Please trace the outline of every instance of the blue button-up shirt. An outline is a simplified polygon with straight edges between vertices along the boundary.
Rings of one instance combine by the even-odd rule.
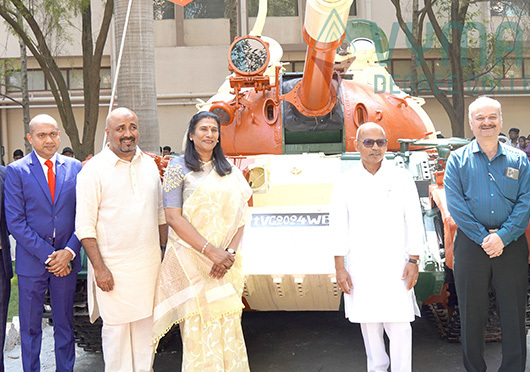
[[[499,143],[497,154],[490,160],[486,154],[481,150],[479,144],[475,140],[468,145],[453,152],[448,160],[445,173],[444,182],[448,209],[456,224],[467,236],[478,244],[482,244],[483,239],[489,234],[488,228],[499,228],[498,234],[505,246],[515,240],[523,234],[528,226],[530,214],[530,166],[526,153]],[[518,170],[518,177],[514,176],[512,170]]]

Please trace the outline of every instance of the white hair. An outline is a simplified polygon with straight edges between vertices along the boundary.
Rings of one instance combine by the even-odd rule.
[[[502,110],[500,102],[496,100],[486,96],[480,96],[480,97],[473,101],[469,106],[468,111],[469,121],[471,124],[473,117],[473,113],[478,109],[485,107],[493,107],[498,109],[499,113],[499,116],[502,120]]]

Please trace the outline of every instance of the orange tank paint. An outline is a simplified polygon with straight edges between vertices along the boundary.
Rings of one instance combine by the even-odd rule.
[[[250,90],[245,93],[244,99],[245,104],[235,111],[235,117],[231,124],[222,126],[221,131],[221,143],[225,154],[234,156],[239,155],[276,154],[282,154],[283,150],[283,139],[280,110],[280,106],[274,106],[272,102],[275,92],[271,91],[261,92],[257,92]],[[272,105],[272,115],[265,109],[267,104]]]
[[[390,93],[375,93],[373,87],[353,82],[354,81],[343,80],[342,87],[345,116],[345,130],[346,152],[355,152],[354,142],[355,141],[357,128],[365,122],[375,122],[383,127],[389,140],[388,147],[389,151],[398,151],[400,146],[397,139],[409,138],[418,139],[427,138],[427,129],[423,121],[413,109],[402,99]]]
[[[304,74],[301,82],[300,93],[300,104],[309,111],[318,112],[324,109],[328,108],[326,112],[319,114],[324,115],[332,109],[335,103],[336,96],[329,91],[334,88],[331,85],[336,49],[343,41],[345,34],[338,40],[332,43],[318,43],[315,39],[311,38],[304,27],[303,35],[308,47],[306,55]]]

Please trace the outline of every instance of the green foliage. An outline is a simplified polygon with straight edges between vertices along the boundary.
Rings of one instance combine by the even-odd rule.
[[[228,4],[229,0],[195,0],[184,7],[184,19],[195,19],[218,18],[229,18],[229,9]]]
[[[11,292],[8,310],[8,316],[7,321],[9,322],[12,320],[13,316],[18,316],[18,279],[16,274],[15,273],[11,281]],[[15,262],[12,263],[13,267],[13,273],[15,270]]]
[[[155,20],[172,19],[174,18],[175,14],[174,7],[175,9],[175,4],[167,0],[153,0],[153,6],[154,18]]]
[[[294,16],[298,15],[298,0],[269,0],[267,8],[267,16],[271,17]],[[249,0],[248,3],[249,16],[254,18],[257,14],[259,9],[259,0]]]
[[[495,0],[491,2],[490,8],[492,16],[502,16],[513,17],[530,16],[530,2],[527,0]]]

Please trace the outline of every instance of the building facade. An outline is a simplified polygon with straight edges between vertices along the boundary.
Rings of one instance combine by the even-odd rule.
[[[169,145],[177,153],[181,151],[183,136],[190,118],[197,110],[196,105],[214,95],[229,74],[227,54],[231,39],[229,0],[195,0],[184,7],[162,0],[154,0],[156,82],[161,146]],[[528,46],[529,35],[525,26],[526,14],[522,20],[494,2],[484,2],[473,7],[474,21],[486,25],[489,32],[498,31],[501,24],[521,24],[522,36],[522,55],[518,49],[503,58],[502,63],[467,86],[470,102],[477,94],[488,93],[500,100],[503,105],[504,133],[511,127],[520,127],[522,136],[530,134],[530,124],[525,120],[530,90],[530,54]],[[269,12],[262,34],[276,40],[282,45],[284,68],[288,71],[303,71],[306,47],[302,35],[306,0],[268,0]],[[389,42],[389,60],[385,63],[397,84],[404,90],[410,85],[411,61],[411,49],[397,23],[395,10],[390,0],[355,0],[350,11],[350,17],[375,21],[385,33]],[[71,30],[71,43],[64,43],[57,52],[57,58],[68,83],[78,124],[83,121],[82,62],[79,31],[74,26]],[[7,98],[0,101],[0,134],[5,153],[4,162],[11,162],[14,149],[24,148],[24,133],[21,107]],[[104,135],[104,125],[109,106],[117,50],[111,28],[102,64],[102,83],[99,120],[95,146],[96,152],[101,148]],[[43,112],[59,118],[51,92],[35,59],[30,56],[28,63],[28,74],[32,116]],[[439,132],[447,137],[452,135],[449,118],[424,82],[419,92],[426,102],[424,107]],[[446,89],[450,70],[437,45],[430,46],[427,33],[424,38],[425,58],[438,78],[441,89]],[[235,21],[237,35],[246,35],[254,26],[259,0],[242,0],[237,2]],[[17,60],[20,56],[18,41],[2,23],[0,30],[4,46],[1,58]],[[16,87],[19,77],[16,72],[7,77],[4,92],[16,98],[21,96]],[[480,52],[479,34],[471,32],[469,39],[470,48]],[[406,19],[410,20],[412,0],[402,1]],[[101,16],[98,2],[94,2],[94,23]],[[62,146],[69,146],[69,140],[63,131]],[[444,18],[443,10],[439,10],[440,19]],[[466,135],[471,135],[466,123]],[[475,61],[470,54],[469,61]]]

